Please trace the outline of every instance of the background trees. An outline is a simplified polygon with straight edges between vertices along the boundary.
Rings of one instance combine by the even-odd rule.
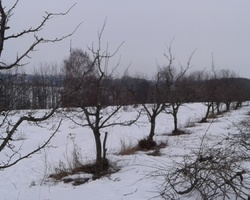
[[[90,81],[90,80],[95,79],[96,73],[96,69],[93,62],[90,58],[88,54],[80,49],[71,49],[69,58],[64,60],[64,67],[63,71],[64,77],[63,88],[64,92],[63,93],[64,95],[62,101],[62,106],[65,107],[76,107],[84,105],[85,106],[90,106],[93,99],[91,99],[92,93],[95,91],[91,88]],[[70,93],[70,95],[66,94]]]

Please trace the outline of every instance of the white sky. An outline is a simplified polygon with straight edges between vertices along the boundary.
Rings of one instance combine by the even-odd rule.
[[[110,51],[114,50],[121,42],[126,41],[111,64],[117,63],[121,55],[120,68],[117,69],[122,73],[131,62],[129,70],[130,74],[135,74],[146,75],[150,77],[155,73],[158,65],[162,66],[167,62],[163,55],[166,48],[166,44],[170,44],[173,38],[175,38],[172,46],[177,66],[179,61],[184,65],[192,52],[197,49],[192,61],[192,70],[201,70],[205,68],[209,69],[211,65],[213,53],[216,67],[220,68],[233,70],[241,76],[250,78],[250,0],[34,0],[20,0],[10,23],[11,31],[22,30],[40,22],[44,11],[53,12],[62,12],[66,10],[75,3],[78,3],[67,16],[54,18],[43,31],[43,37],[57,37],[69,33],[81,22],[83,22],[81,26],[75,34],[71,37],[72,41],[72,47],[80,48],[87,50],[86,45],[91,46],[92,43],[97,44],[97,34],[107,17],[107,21],[102,43],[104,50],[108,42]],[[70,39],[63,41],[63,42],[51,45],[45,45],[39,46],[38,51],[32,54],[32,59],[29,64],[36,67],[42,62],[49,63],[56,62],[61,65],[62,60],[69,55]],[[16,55],[24,46],[30,44],[28,39],[23,38],[25,42],[18,41],[6,43],[4,58],[8,59]],[[6,0],[2,3],[8,6],[14,0]]]

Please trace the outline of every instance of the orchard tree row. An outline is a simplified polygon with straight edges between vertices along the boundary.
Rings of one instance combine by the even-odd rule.
[[[143,111],[148,117],[150,128],[148,136],[144,141],[154,144],[154,138],[157,116],[163,112],[173,115],[174,121],[173,135],[181,133],[177,126],[177,113],[182,104],[188,102],[203,102],[207,107],[207,112],[202,121],[206,121],[209,113],[215,114],[220,112],[221,104],[225,104],[228,111],[234,102],[234,108],[238,108],[242,102],[250,99],[249,93],[250,81],[238,77],[232,72],[228,70],[218,70],[212,65],[211,70],[189,73],[194,51],[184,65],[177,63],[171,49],[171,43],[164,55],[167,62],[161,66],[157,66],[157,70],[154,76],[149,79],[142,77],[134,77],[127,74],[119,77],[115,74],[118,66],[110,66],[109,60],[115,56],[122,44],[112,53],[102,49],[101,41],[105,23],[98,35],[97,44],[89,48],[87,53],[80,49],[71,49],[69,57],[63,61],[63,65],[58,71],[52,66],[43,66],[32,74],[21,73],[23,68],[26,64],[26,58],[31,58],[30,54],[41,44],[58,42],[73,35],[75,30],[68,34],[53,39],[40,36],[42,28],[54,17],[66,15],[71,9],[63,13],[51,13],[47,12],[37,26],[25,27],[19,32],[13,32],[9,23],[20,0],[16,0],[12,6],[6,8],[0,0],[0,118],[0,149],[1,159],[0,170],[14,165],[20,161],[39,151],[47,145],[54,136],[62,121],[48,139],[30,152],[22,155],[15,145],[12,138],[17,132],[19,127],[25,122],[37,124],[50,118],[60,108],[67,108],[78,107],[78,112],[69,112],[64,115],[81,126],[88,127],[92,130],[96,146],[95,172],[100,173],[107,167],[108,161],[106,157],[106,142],[108,133],[103,130],[108,127],[112,127],[118,125],[129,126],[138,120],[142,111],[139,111],[137,116],[126,121],[120,121],[114,120],[123,106],[130,105],[142,105]],[[34,39],[23,52],[18,52],[14,60],[6,61],[2,56],[6,42],[12,40],[16,41],[22,40],[24,36],[29,36]],[[12,117],[17,109],[24,109],[21,116],[14,121]],[[43,115],[37,115],[37,109],[46,109]],[[104,141],[101,140],[101,134],[105,134]]]

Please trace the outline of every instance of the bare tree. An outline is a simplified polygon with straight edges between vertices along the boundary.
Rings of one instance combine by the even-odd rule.
[[[14,12],[16,7],[18,6],[19,0],[16,0],[14,4],[8,10],[3,4],[0,0],[0,63],[0,70],[9,70],[21,67],[26,65],[25,59],[30,58],[30,53],[34,51],[37,46],[41,44],[58,42],[66,38],[71,36],[75,31],[75,30],[69,34],[64,36],[53,39],[48,39],[38,36],[38,34],[43,28],[47,23],[50,20],[55,16],[63,16],[67,14],[71,9],[63,13],[46,13],[41,22],[35,27],[25,28],[20,32],[8,34],[12,27],[9,27],[9,23]],[[32,111],[22,115],[20,118],[13,122],[12,116],[14,107],[14,104],[12,104],[4,110],[1,110],[0,125],[1,132],[0,137],[0,153],[7,158],[1,161],[0,169],[10,167],[22,160],[37,152],[48,144],[56,132],[52,133],[50,137],[39,146],[37,148],[26,154],[22,154],[19,150],[14,144],[13,137],[18,131],[18,127],[20,127],[23,122],[39,123],[40,122],[48,119],[53,115],[59,105],[59,101],[55,106],[55,107],[41,116],[38,116]],[[27,36],[28,35],[33,36],[33,42],[29,45],[27,49],[17,55],[13,61],[3,61],[2,56],[6,42],[12,40],[22,40],[23,36]],[[17,94],[13,94],[11,90],[10,93],[12,96]],[[12,153],[5,153],[10,152]]]
[[[126,121],[121,121],[118,117],[119,112],[122,107],[126,104],[126,98],[123,98],[123,91],[120,90],[120,86],[114,79],[114,71],[117,66],[116,66],[109,72],[110,67],[109,65],[109,61],[116,53],[119,50],[120,46],[117,48],[113,54],[109,54],[108,49],[106,51],[102,51],[101,46],[101,39],[104,29],[105,23],[101,30],[98,34],[98,46],[96,50],[93,45],[90,49],[93,59],[90,65],[85,65],[80,73],[83,74],[88,69],[94,73],[90,76],[84,76],[79,82],[77,93],[86,98],[91,98],[91,101],[87,101],[84,100],[84,97],[78,104],[78,108],[75,112],[71,113],[66,113],[66,116],[70,118],[73,122],[83,127],[89,127],[92,131],[94,137],[96,150],[95,169],[95,174],[99,176],[102,172],[107,170],[109,167],[109,163],[106,157],[106,150],[107,152],[106,143],[107,137],[108,135],[107,128],[119,125],[124,126],[129,126],[134,123],[136,119],[130,119]],[[104,134],[103,142],[101,135]],[[91,102],[91,104],[87,103]]]
[[[201,88],[200,92],[202,97],[201,100],[203,103],[207,108],[206,114],[205,115],[201,122],[206,122],[209,115],[211,112],[212,117],[215,117],[215,113],[220,114],[222,105],[226,104],[226,111],[229,111],[231,103],[238,100],[236,99],[242,97],[242,95],[240,95],[240,91],[244,91],[240,89],[240,87],[244,87],[238,84],[238,80],[236,79],[236,75],[233,71],[227,70],[215,70],[214,64],[213,63],[212,68],[210,73],[206,75],[206,77],[203,82],[202,80]]]
[[[218,97],[220,97],[222,103],[223,102],[226,106],[226,111],[229,111],[230,109],[230,105],[237,99],[235,95],[236,91],[236,80],[235,82],[236,74],[232,71],[223,69],[218,72],[219,81],[218,92]]]
[[[217,79],[212,77],[208,74],[207,74],[201,84],[201,91],[200,89],[201,95],[201,100],[206,107],[207,107],[205,115],[202,119],[201,122],[207,122],[207,118],[208,118],[211,110],[212,114],[213,118],[215,115],[215,110],[214,105],[215,107],[216,96],[215,92],[217,88]]]
[[[201,120],[201,122],[207,122],[207,119],[211,111],[211,116],[214,117],[215,117],[215,110],[217,110],[217,114],[221,113],[220,112],[220,107],[221,101],[219,93],[218,71],[218,69],[216,69],[215,63],[213,55],[212,56],[212,60],[211,69],[209,73],[205,74],[204,80],[201,85],[201,91],[202,96],[201,100],[203,103],[207,108],[205,115]]]
[[[186,80],[185,75],[187,71],[190,67],[192,58],[195,52],[196,51],[193,51],[187,62],[185,66],[183,66],[179,63],[180,67],[180,71],[178,73],[175,67],[174,69],[173,63],[175,58],[174,57],[171,51],[171,46],[167,48],[168,52],[164,54],[168,61],[168,66],[160,70],[161,75],[165,83],[165,86],[166,100],[169,104],[169,108],[166,109],[166,113],[172,115],[174,119],[174,127],[173,134],[179,134],[180,132],[178,129],[178,117],[177,115],[180,107],[183,103],[187,102],[187,97],[191,91]]]
[[[158,115],[163,112],[166,106],[164,88],[162,84],[161,83],[161,77],[159,72],[158,72],[155,79],[149,89],[149,93],[148,100],[150,103],[150,105],[146,104],[147,103],[142,103],[142,105],[148,117],[148,121],[150,122],[150,131],[147,139],[148,139],[149,142],[153,142],[154,141],[153,138],[155,134],[156,120]]]

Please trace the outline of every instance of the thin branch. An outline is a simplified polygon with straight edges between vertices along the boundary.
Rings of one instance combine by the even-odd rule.
[[[8,168],[16,164],[22,160],[28,158],[32,155],[38,152],[42,149],[46,147],[49,143],[51,140],[55,135],[58,131],[60,126],[61,126],[62,120],[60,120],[59,124],[56,129],[51,135],[43,144],[43,145],[40,146],[34,150],[24,156],[23,156],[19,158],[13,162],[9,164],[1,166],[0,165],[0,169],[3,169]]]
[[[74,5],[69,8],[66,12],[60,13],[50,13],[46,12],[46,16],[44,16],[42,21],[39,25],[34,28],[32,28],[32,27],[26,30],[23,30],[22,32],[8,36],[4,38],[6,40],[15,38],[19,38],[19,37],[24,35],[26,34],[35,33],[41,31],[43,27],[44,27],[48,20],[50,20],[52,17],[57,16],[64,16],[68,14],[73,8],[76,4],[76,2]]]

